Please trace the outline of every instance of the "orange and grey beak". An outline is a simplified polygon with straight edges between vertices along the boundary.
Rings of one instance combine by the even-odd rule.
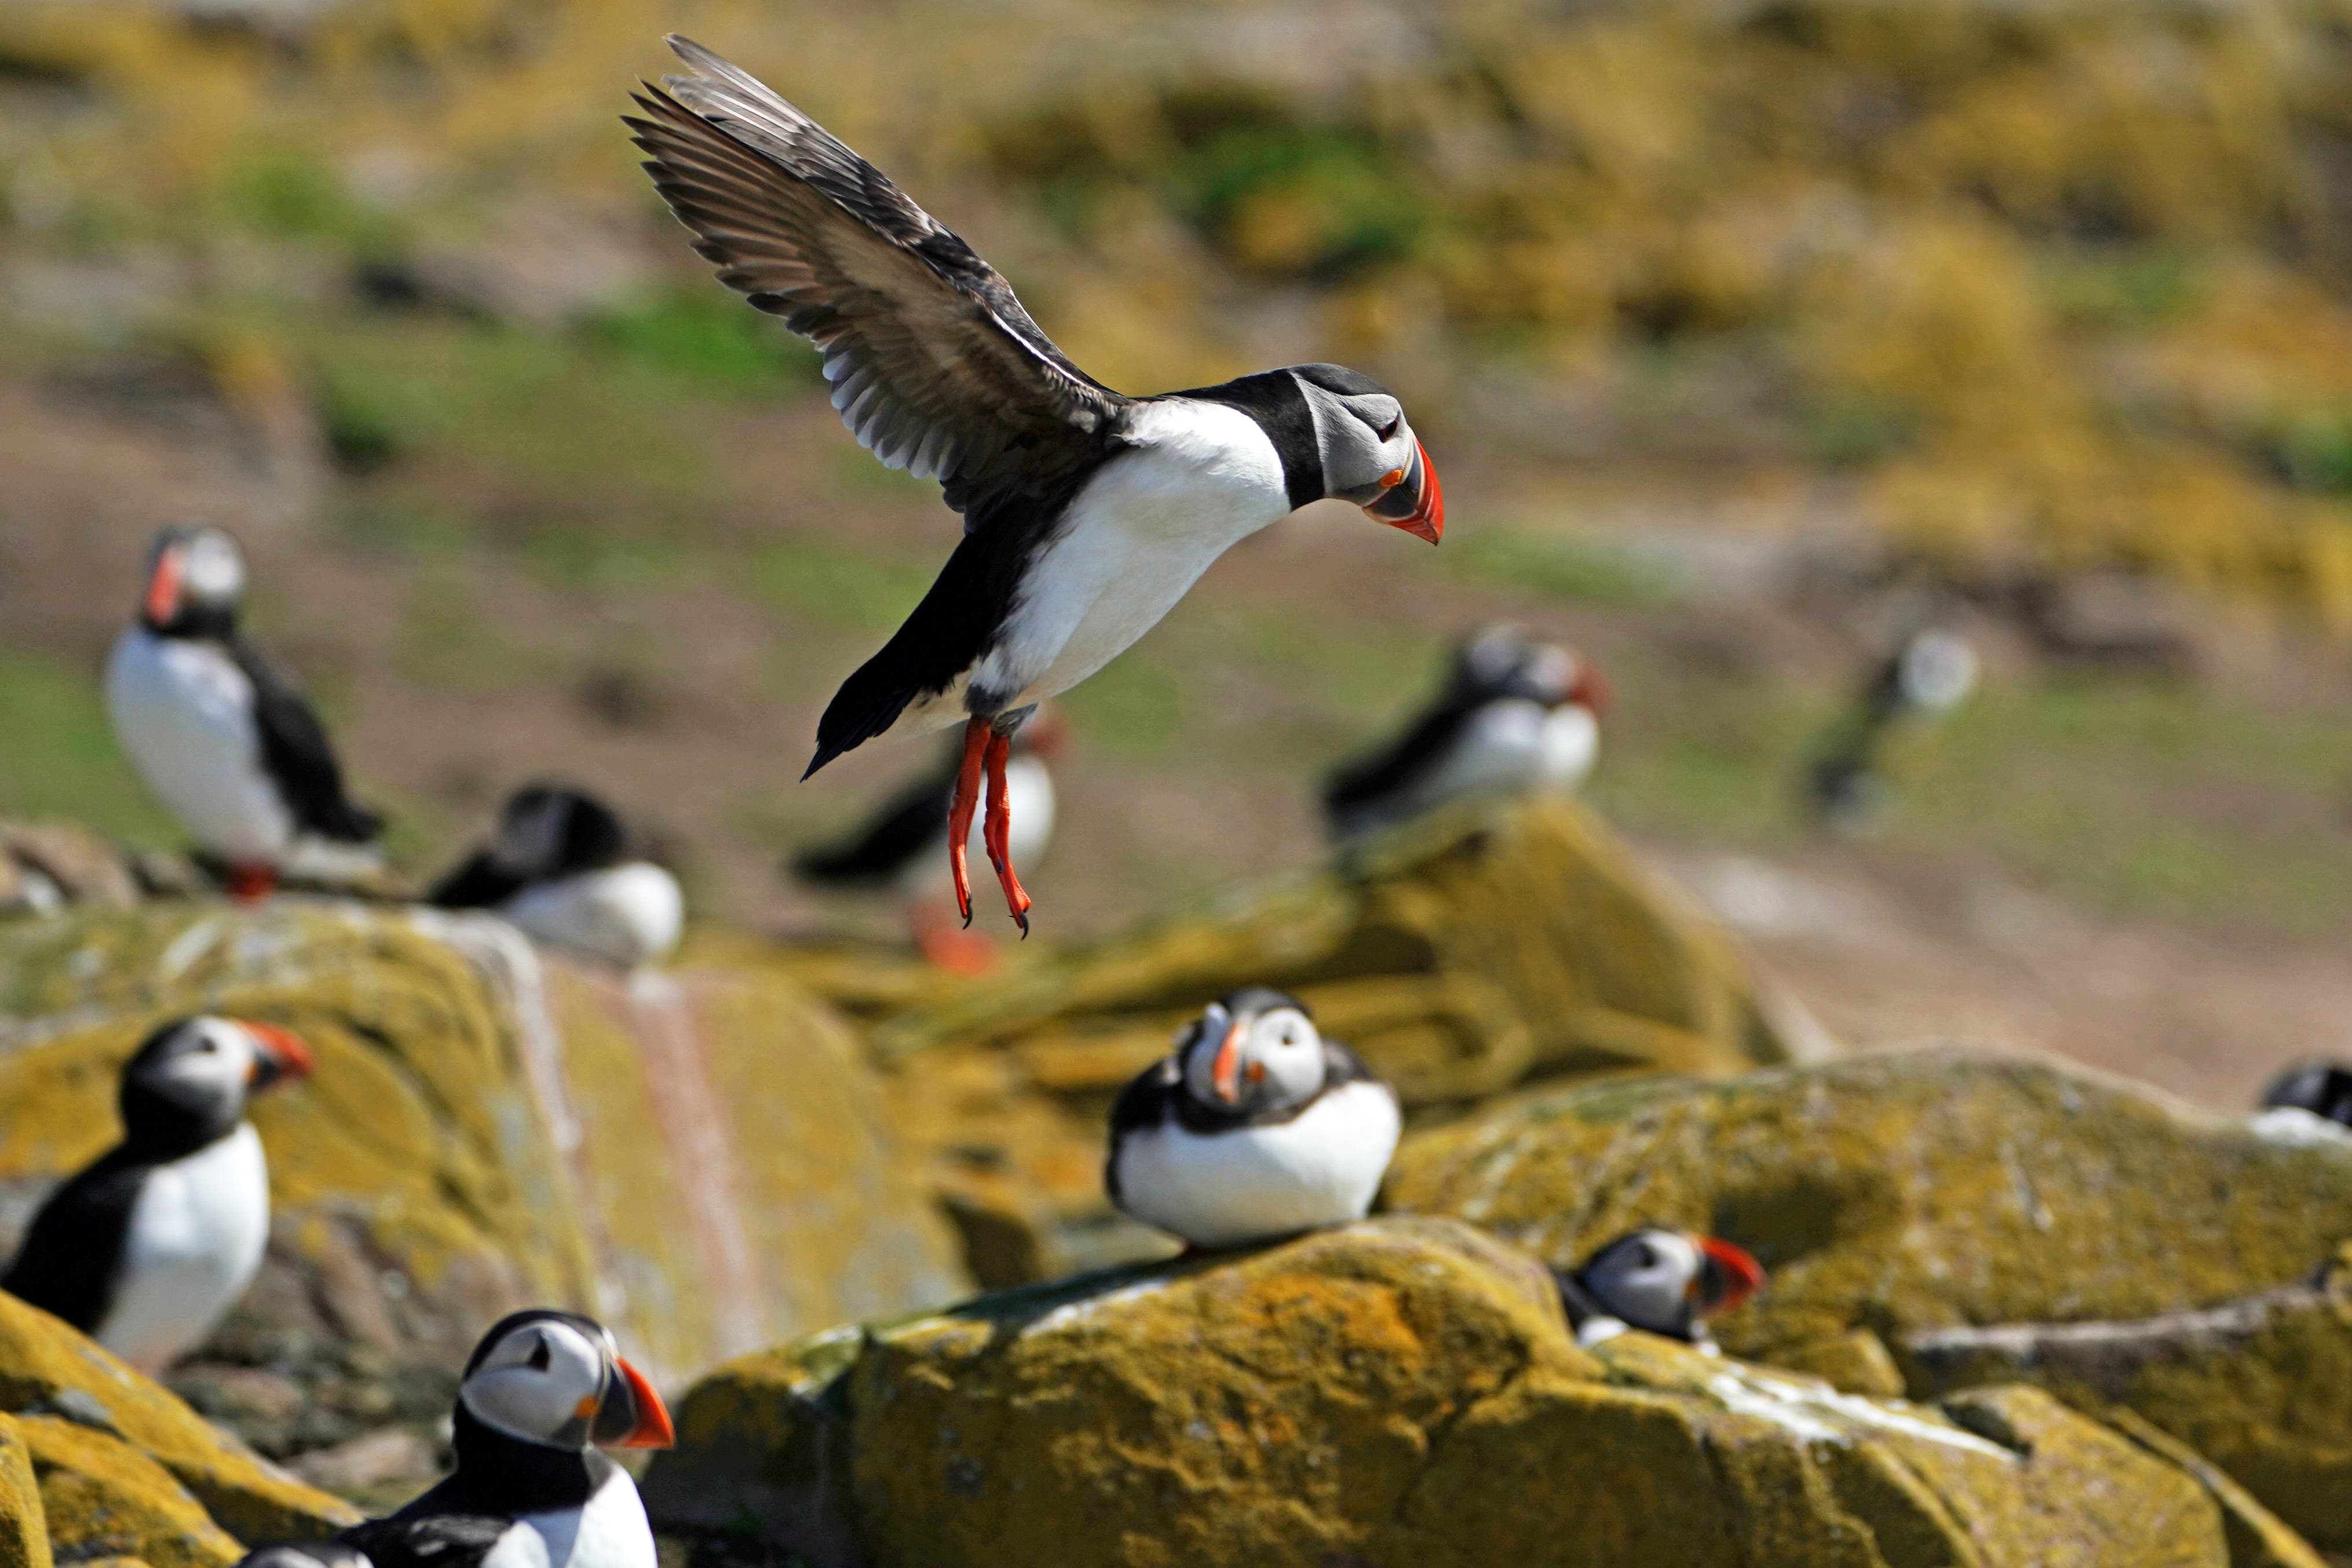
[[[238,1024],[259,1048],[248,1081],[248,1088],[257,1092],[281,1082],[307,1078],[315,1069],[315,1056],[307,1043],[289,1031],[277,1026],[239,1019]]]
[[[664,1403],[648,1380],[626,1360],[615,1356],[603,1397],[596,1406],[590,1431],[591,1442],[604,1448],[660,1449],[673,1447],[676,1430]]]
[[[1423,446],[1416,438],[1412,465],[1382,478],[1383,493],[1362,507],[1373,519],[1399,528],[1436,545],[1441,540],[1444,524],[1444,509],[1441,485]]]
[[[1229,1106],[1238,1104],[1240,1094],[1240,1043],[1246,1026],[1247,1019],[1237,1019],[1232,1025],[1220,1045],[1213,1060],[1211,1071],[1212,1086],[1217,1097]]]
[[[1747,1250],[1717,1238],[1704,1236],[1694,1239],[1704,1258],[1699,1278],[1694,1281],[1703,1310],[1710,1313],[1730,1311],[1751,1298],[1765,1281],[1765,1270]]]
[[[181,549],[174,543],[158,551],[142,601],[142,619],[150,627],[160,628],[166,626],[177,616],[182,581]]]

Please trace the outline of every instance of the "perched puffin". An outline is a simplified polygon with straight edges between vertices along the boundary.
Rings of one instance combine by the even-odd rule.
[[[247,1287],[261,1261],[269,1228],[268,1175],[261,1140],[244,1117],[248,1096],[311,1071],[312,1054],[298,1037],[268,1024],[203,1016],[166,1022],[150,1035],[122,1070],[118,1093],[122,1141],[56,1190],[37,1211],[0,1287],[70,1323],[134,1365],[157,1372],[204,1339]]]
[[[240,1559],[236,1568],[373,1568],[365,1553],[341,1541],[272,1543],[257,1548]]]
[[[366,874],[379,864],[372,847],[382,828],[381,817],[347,798],[340,767],[319,719],[291,683],[239,634],[236,624],[247,578],[241,550],[227,532],[209,527],[167,529],[153,547],[139,616],[113,646],[104,687],[116,738],[147,783],[209,854],[225,864],[233,894],[248,899],[267,894],[282,872],[334,878]]]
[[[1591,662],[1565,648],[1530,639],[1517,627],[1497,624],[1479,632],[1458,647],[1446,689],[1397,741],[1339,768],[1328,782],[1324,801],[1332,833],[1343,841],[1399,822],[1457,798],[1571,791],[1589,774],[1598,756],[1600,720],[1610,704],[1607,684]]]
[[[1974,648],[1958,632],[1930,627],[1912,633],[1873,670],[1850,716],[1839,726],[1808,775],[1808,792],[1815,815],[1828,826],[1844,832],[1865,833],[1880,824],[1893,789],[1885,770],[1885,749],[1901,730],[1935,722],[1959,706],[1975,690],[1979,666]]]
[[[683,930],[683,894],[673,873],[634,852],[628,832],[611,808],[585,792],[556,785],[535,785],[518,791],[504,804],[493,841],[446,874],[428,893],[427,902],[446,908],[490,908],[541,942],[591,954],[626,969],[657,960],[675,949]]]
[[[399,1511],[345,1530],[339,1542],[363,1553],[373,1568],[656,1568],[656,1544],[631,1477],[596,1448],[663,1448],[675,1440],[669,1414],[650,1382],[618,1354],[612,1334],[597,1322],[568,1312],[539,1308],[511,1314],[488,1330],[466,1365],[453,1417],[455,1472]]]
[[[1399,1101],[1350,1050],[1321,1037],[1301,1001],[1274,989],[1249,987],[1212,1004],[1179,1041],[1175,1053],[1138,1075],[1118,1096],[1111,1113],[1106,1186],[1111,1201],[1128,1215],[1183,1239],[1195,1249],[1229,1248],[1360,1218],[1367,1213],[1401,1134]]]
[[[2316,1061],[2295,1064],[2272,1082],[2260,1103],[2263,1110],[2296,1109],[2337,1124],[2352,1127],[2352,1068],[2335,1062]]]
[[[910,781],[855,832],[835,842],[803,852],[793,863],[802,879],[830,889],[887,889],[906,904],[916,946],[940,968],[964,973],[982,973],[995,962],[995,949],[983,939],[953,925],[935,894],[950,878],[939,853],[946,837],[949,810],[961,763],[962,746],[950,744],[935,769]],[[1061,751],[1064,728],[1055,709],[1048,706],[1013,736],[1005,771],[1011,859],[1032,862],[1051,839],[1056,799],[1048,762]]]
[[[1765,1281],[1762,1268],[1747,1251],[1721,1239],[1651,1227],[1633,1231],[1599,1249],[1576,1270],[1556,1275],[1569,1319],[1580,1344],[1591,1344],[1632,1328],[1709,1347],[1713,1346],[1703,1319],[1736,1308],[1754,1294]]]
[[[724,282],[817,343],[845,423],[884,465],[941,482],[947,505],[963,516],[963,537],[910,619],[837,692],[820,721],[810,773],[871,737],[964,725],[964,752],[952,795],[949,852],[960,913],[971,916],[965,844],[984,772],[988,800],[983,837],[1013,918],[1025,929],[1029,902],[1009,860],[1008,739],[1035,706],[1084,680],[1154,625],[1225,549],[1320,497],[1359,504],[1372,518],[1435,543],[1443,532],[1442,489],[1397,398],[1361,372],[1327,364],[1298,365],[1185,392],[1131,398],[1105,387],[1075,366],[1034,323],[1000,274],[861,158],[762,83],[702,47],[673,36],[668,44],[692,69],[635,97],[646,117],[627,119],[656,187]]]

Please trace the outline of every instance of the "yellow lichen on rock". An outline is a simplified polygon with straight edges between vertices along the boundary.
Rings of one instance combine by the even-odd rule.
[[[16,1421],[28,1448],[40,1490],[53,1552],[72,1560],[106,1555],[135,1556],[154,1568],[223,1568],[243,1555],[243,1548],[211,1519],[198,1500],[156,1461],[120,1437],[53,1415],[19,1415]]]
[[[1569,1336],[1552,1281],[1526,1255],[1449,1221],[1396,1217],[1245,1253],[1144,1266],[984,1298],[946,1313],[836,1333],[722,1367],[681,1405],[679,1448],[657,1459],[645,1490],[658,1524],[689,1532],[756,1530],[768,1548],[823,1565],[944,1568],[1030,1560],[1063,1567],[1335,1562],[1431,1568],[1514,1563],[1885,1568],[2029,1562],[2063,1568],[2222,1568],[2229,1561],[2221,1511],[2194,1477],[2030,1389],[1979,1391],[1942,1409],[1840,1394],[1825,1385],[1633,1333],[1582,1350]]]
[[[22,1433],[11,1416],[0,1416],[0,1568],[52,1568],[53,1557],[41,1498],[31,1456]]]

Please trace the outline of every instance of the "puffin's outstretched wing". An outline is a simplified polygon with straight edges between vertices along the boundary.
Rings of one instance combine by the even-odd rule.
[[[760,81],[697,45],[672,35],[669,47],[694,69],[635,97],[647,119],[626,119],[657,188],[725,283],[820,346],[835,405],[856,437],[887,465],[940,480],[949,505],[967,516],[967,533],[984,528],[998,499],[1044,493],[1103,453],[1111,415],[1130,401],[1081,372],[1034,323],[1003,278],[870,164]]]
[[[377,837],[383,826],[380,815],[352,801],[346,795],[341,768],[319,718],[293,684],[252,644],[238,636],[228,643],[230,656],[250,682],[262,763],[301,829],[339,843],[368,843]]]

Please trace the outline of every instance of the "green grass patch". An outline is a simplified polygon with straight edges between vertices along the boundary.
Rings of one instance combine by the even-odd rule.
[[[744,583],[760,600],[795,617],[824,625],[884,632],[894,630],[919,603],[936,573],[937,567],[901,558],[812,539],[792,538],[754,552],[746,566]]]
[[[1672,602],[1678,595],[1676,584],[1667,569],[1614,542],[1580,531],[1487,527],[1473,530],[1447,545],[1444,564],[1465,579],[1517,589],[1569,602],[1626,607],[1650,607]]]
[[[1191,712],[1186,697],[1187,683],[1182,668],[1161,654],[1133,648],[1060,698],[1085,746],[1144,762],[1175,758],[1188,749]]]
[[[738,395],[824,386],[820,358],[811,344],[789,331],[781,322],[751,308],[737,295],[707,286],[694,290],[664,293],[604,316],[587,326],[585,337],[617,359],[647,366]]]
[[[100,671],[47,653],[0,647],[0,733],[9,738],[0,748],[0,816],[67,819],[127,841],[152,846],[176,843],[181,836],[159,805],[151,798],[114,742],[104,707]]]

